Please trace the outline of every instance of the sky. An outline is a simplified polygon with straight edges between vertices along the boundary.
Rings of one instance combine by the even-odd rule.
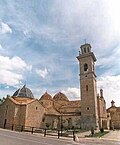
[[[53,96],[59,92],[65,93],[69,100],[80,99],[79,80],[79,66],[77,58],[80,46],[84,44],[86,39],[87,43],[91,44],[92,50],[97,58],[96,67],[97,82],[98,94],[101,87],[104,91],[104,96],[108,107],[110,107],[112,100],[115,100],[116,106],[120,106],[120,27],[120,8],[119,10],[120,0],[65,0],[41,0],[37,1],[33,0],[1,0],[0,3],[0,98],[8,94],[11,95],[19,88],[26,84],[32,91],[35,97],[39,99],[46,91]]]

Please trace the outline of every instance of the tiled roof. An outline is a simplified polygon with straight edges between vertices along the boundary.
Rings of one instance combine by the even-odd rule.
[[[51,95],[46,92],[41,96],[40,100],[53,100]]]
[[[31,99],[33,100],[29,99],[20,99],[19,97],[19,100],[16,96],[16,98],[9,97],[9,99],[13,102],[18,105],[26,105],[30,103],[35,101],[37,99]]]
[[[69,101],[66,95],[60,92],[56,94],[53,98],[55,101]]]
[[[64,108],[70,108],[81,107],[81,101],[80,100],[76,100],[74,101],[70,101],[65,105],[61,107],[61,109]]]
[[[118,112],[120,112],[120,107],[117,107],[116,110]]]
[[[18,89],[13,95],[13,97],[18,97],[27,98],[25,97],[30,98],[34,98],[33,94],[30,89],[25,86],[27,85],[22,86],[24,87]]]
[[[46,114],[49,115],[60,115],[60,114],[57,110],[52,107],[48,108],[46,108]]]

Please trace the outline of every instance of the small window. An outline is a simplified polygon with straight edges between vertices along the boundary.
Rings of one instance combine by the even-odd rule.
[[[84,71],[88,71],[88,66],[85,62],[84,67]]]
[[[45,117],[43,117],[42,120],[42,122],[45,122]]]
[[[87,106],[87,110],[90,110],[89,106],[88,108]]]
[[[88,85],[86,85],[86,90],[88,93]]]
[[[5,115],[7,115],[8,111],[8,106],[7,104],[6,109]]]
[[[6,109],[5,115],[7,115],[7,111]]]
[[[38,108],[39,107],[36,107],[36,111]]]

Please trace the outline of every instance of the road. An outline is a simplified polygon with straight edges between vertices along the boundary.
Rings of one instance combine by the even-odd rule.
[[[71,141],[73,140],[69,138],[62,139],[58,139],[55,137],[43,137],[42,135],[34,134],[33,135],[31,134],[22,132],[22,133],[6,130],[0,129],[0,145],[78,145],[76,144],[83,145],[120,145],[120,142],[112,141],[103,140],[95,139],[96,140],[92,139],[80,139],[80,142],[78,143]]]

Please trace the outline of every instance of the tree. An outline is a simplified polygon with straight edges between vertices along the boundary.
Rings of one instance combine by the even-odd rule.
[[[0,104],[2,104],[5,100],[7,98],[3,97],[2,100],[0,97]]]

